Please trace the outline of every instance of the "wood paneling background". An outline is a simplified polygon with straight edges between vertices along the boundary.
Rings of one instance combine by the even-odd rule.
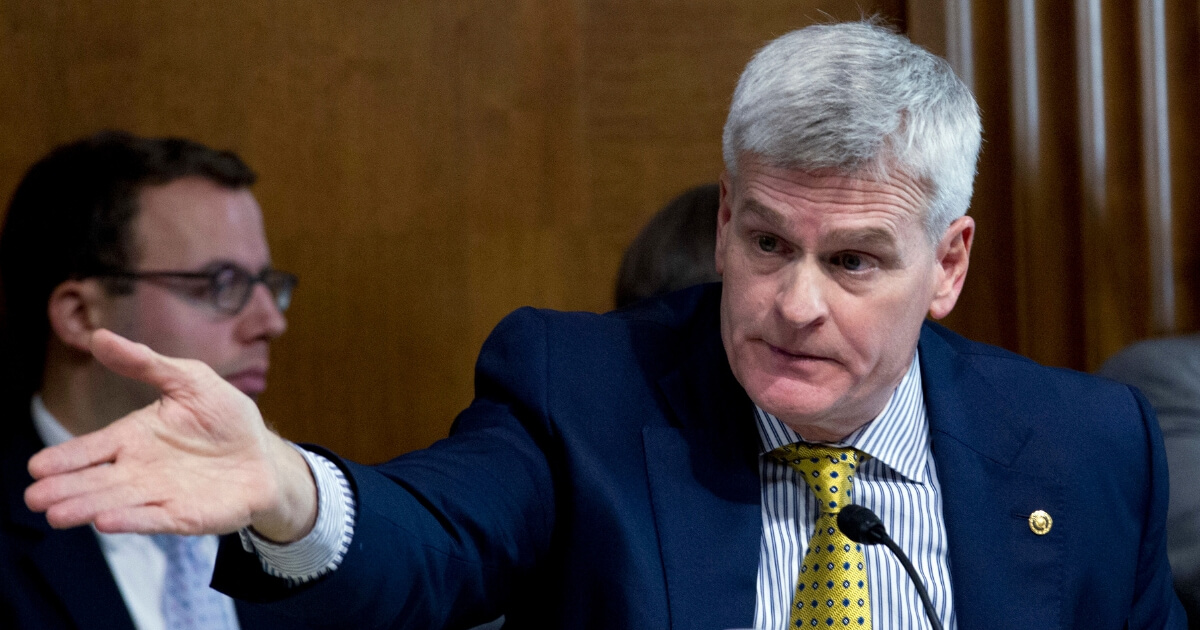
[[[814,21],[881,13],[932,50],[948,56],[976,91],[984,114],[985,142],[973,208],[979,229],[967,291],[947,323],[969,336],[1016,350],[1048,363],[1090,370],[1132,339],[1200,326],[1200,147],[1196,141],[1200,102],[1200,18],[1194,1],[802,0],[460,0],[177,3],[140,0],[8,0],[0,8],[0,194],[8,195],[27,166],[55,144],[111,126],[149,135],[185,135],[241,153],[262,175],[257,189],[277,265],[302,276],[287,335],[277,342],[263,412],[290,439],[320,442],[361,461],[376,461],[440,438],[471,395],[471,364],[487,332],[505,313],[521,305],[606,311],[621,251],[660,204],[689,185],[714,180],[720,172],[720,130],[736,76],[755,49],[771,38]]]
[[[473,359],[488,332],[504,314],[522,305],[607,311],[620,254],[647,218],[677,191],[719,176],[721,126],[736,77],[754,50],[773,37],[817,20],[852,19],[877,10],[903,25],[904,2],[837,0],[408,0],[161,2],[142,0],[7,0],[0,7],[0,193],[7,197],[28,165],[54,145],[111,126],[149,135],[183,135],[238,152],[262,175],[256,188],[276,264],[301,275],[288,333],[274,345],[270,387],[261,402],[265,414],[288,438],[321,443],[358,460],[373,461],[428,444],[445,434],[455,414],[471,400]]]
[[[914,40],[948,57],[973,87],[983,112],[985,141],[972,209],[980,229],[965,293],[947,323],[967,336],[1001,345],[1049,364],[1092,370],[1127,343],[1149,336],[1195,331],[1200,325],[1200,155],[1196,140],[1200,131],[1200,18],[1195,0],[1073,0],[1065,3],[1034,0],[909,0],[907,25]]]

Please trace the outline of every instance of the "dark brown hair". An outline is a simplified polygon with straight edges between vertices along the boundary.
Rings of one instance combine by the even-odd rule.
[[[618,274],[615,292],[615,304],[618,309],[639,300],[702,283],[720,280],[714,263],[717,217],[719,206],[719,185],[707,184],[689,189],[673,199],[651,218],[624,253]]]

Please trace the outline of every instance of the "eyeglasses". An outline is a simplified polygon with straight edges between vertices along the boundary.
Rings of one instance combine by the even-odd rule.
[[[90,274],[94,277],[107,277],[156,282],[179,292],[192,299],[206,302],[216,310],[229,315],[235,315],[241,312],[251,298],[255,285],[260,283],[267,287],[280,313],[286,311],[290,305],[293,291],[299,279],[294,274],[269,268],[265,268],[257,274],[253,274],[242,267],[226,262],[207,271],[108,271]]]

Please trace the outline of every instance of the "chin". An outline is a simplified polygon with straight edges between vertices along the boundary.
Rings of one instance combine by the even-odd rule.
[[[803,424],[806,419],[817,419],[826,416],[841,397],[841,388],[777,377],[760,377],[759,383],[752,382],[746,389],[750,397],[761,408],[791,425],[797,423]]]
[[[265,384],[259,383],[254,383],[247,385],[234,382],[234,386],[245,395],[256,402],[257,402],[265,390]]]
[[[762,406],[763,409],[780,420],[793,429],[800,431],[802,427],[813,427],[825,424],[825,420],[829,415],[832,409],[832,405],[791,405],[786,404],[782,405]]]

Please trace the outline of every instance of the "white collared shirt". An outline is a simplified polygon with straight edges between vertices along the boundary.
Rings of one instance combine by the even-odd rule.
[[[134,624],[138,630],[167,630],[161,605],[167,567],[166,555],[150,536],[138,534],[111,534],[98,532],[93,528],[104,556]],[[31,404],[31,414],[36,432],[46,446],[52,446],[68,441],[74,437],[45,407],[40,395],[34,395]],[[217,536],[202,536],[201,549],[210,563],[215,563],[218,546]],[[227,618],[237,620],[236,609],[232,599],[222,595]]]
[[[875,511],[896,543],[906,552],[924,581],[933,604],[946,630],[957,629],[951,590],[947,536],[943,520],[941,491],[932,454],[918,358],[914,356],[909,368],[879,416],[835,446],[855,448],[871,457],[860,464],[854,480],[855,502]],[[819,514],[815,495],[793,469],[764,454],[778,447],[802,440],[798,434],[773,416],[756,407],[755,413],[762,445],[760,460],[763,523],[754,628],[765,630],[781,630],[788,627],[790,609],[800,565]],[[863,548],[870,591],[873,630],[923,630],[929,627],[920,599],[898,559],[881,545]]]

